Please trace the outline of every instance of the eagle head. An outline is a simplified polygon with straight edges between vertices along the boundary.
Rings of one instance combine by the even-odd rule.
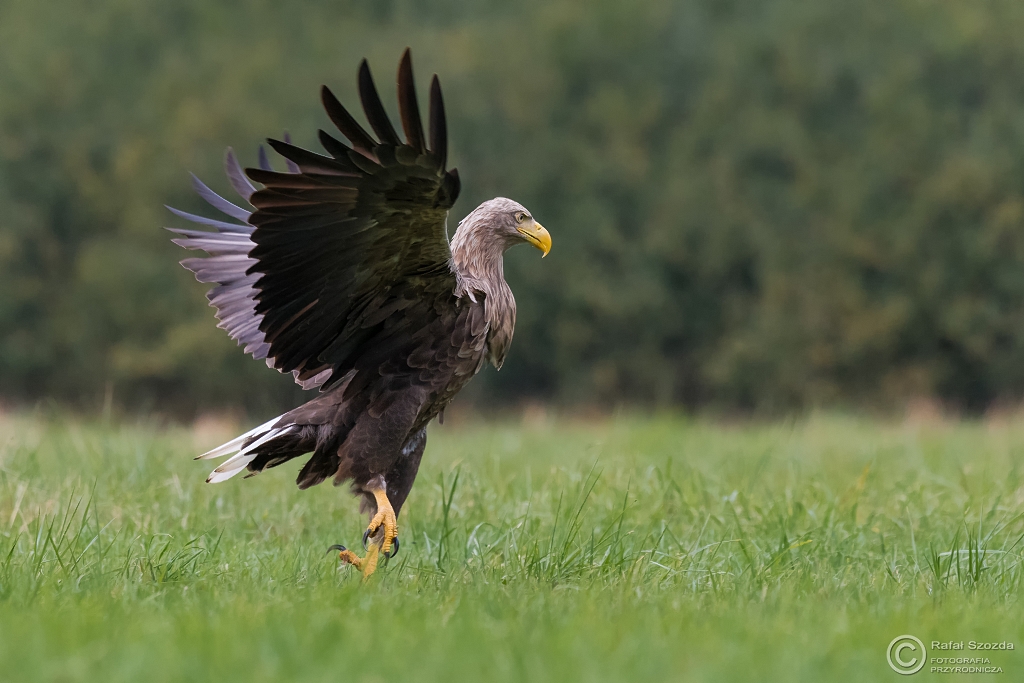
[[[500,257],[503,252],[516,244],[529,243],[541,251],[544,257],[550,252],[552,242],[550,234],[532,215],[523,205],[510,199],[499,197],[483,203],[461,221],[452,242],[453,252],[473,253],[477,257],[483,256]]]

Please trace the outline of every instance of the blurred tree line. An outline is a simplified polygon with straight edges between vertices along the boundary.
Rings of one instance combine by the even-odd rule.
[[[194,171],[221,192],[229,188],[219,169],[225,145],[253,165],[257,142],[288,129],[299,144],[315,147],[315,128],[329,125],[317,98],[321,82],[354,104],[357,60],[368,56],[387,104],[394,106],[393,75],[402,48],[411,45],[422,93],[429,73],[440,73],[448,109],[452,155],[465,185],[450,225],[485,198],[505,194],[525,203],[554,234],[554,251],[543,263],[527,248],[509,252],[505,271],[521,305],[515,343],[502,373],[486,372],[469,389],[482,402],[634,403],[776,411],[819,405],[893,406],[910,397],[935,397],[969,410],[1020,399],[1024,390],[1024,4],[1017,0],[632,0],[473,0],[280,3],[269,0],[117,0],[50,3],[8,0],[0,3],[0,397],[11,402],[51,397],[88,407],[110,398],[131,408],[189,411],[236,405],[262,411],[293,405],[300,395],[289,381],[243,355],[215,324],[202,287],[175,263],[185,256],[159,227],[176,223],[162,205],[205,211],[190,190],[187,171]]]

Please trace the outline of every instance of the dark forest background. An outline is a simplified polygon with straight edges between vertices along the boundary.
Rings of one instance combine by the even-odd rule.
[[[485,371],[471,386],[473,405],[503,406],[534,400],[564,405],[639,405],[777,412],[825,405],[890,409],[911,398],[931,398],[968,411],[1021,400],[1024,389],[1024,4],[1017,0],[722,0],[358,2],[1,0],[0,5],[0,400],[15,405],[47,398],[86,409],[111,401],[132,410],[166,410],[183,414],[235,405],[258,411],[294,405],[300,392],[289,381],[243,355],[216,325],[200,285],[176,263],[184,255],[160,226],[178,224],[162,205],[208,211],[189,189],[189,170],[227,192],[219,164],[229,144],[251,165],[261,139],[289,131],[300,145],[315,146],[315,129],[329,125],[317,98],[322,82],[353,104],[357,61],[368,56],[388,105],[394,105],[393,77],[402,48],[411,45],[423,98],[428,75],[439,72],[447,102],[452,153],[465,187],[450,225],[485,198],[503,194],[524,202],[554,235],[554,250],[543,262],[527,247],[510,251],[505,271],[520,304],[515,342],[502,372]]]

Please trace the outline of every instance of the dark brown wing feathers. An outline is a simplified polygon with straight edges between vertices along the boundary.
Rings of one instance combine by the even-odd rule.
[[[321,99],[326,112],[333,123],[350,142],[353,148],[367,156],[372,156],[375,144],[369,135],[355,120],[341,104],[327,86],[321,86]]]
[[[444,167],[447,162],[447,128],[445,111],[441,89],[438,77],[436,75],[432,78],[430,92],[430,111],[429,115],[430,137],[430,148],[439,166]]]
[[[367,61],[365,59],[361,62],[358,74],[358,84],[360,97],[367,119],[380,141],[381,145],[396,147],[401,143],[389,119],[377,92]]]
[[[348,144],[321,130],[318,135],[326,156],[296,146],[288,139],[267,141],[286,161],[288,172],[274,172],[261,146],[258,167],[242,170],[230,150],[225,165],[232,187],[256,209],[250,212],[225,200],[197,181],[197,191],[216,208],[239,223],[178,214],[215,227],[218,232],[180,231],[182,247],[206,250],[213,257],[183,261],[201,281],[217,283],[209,295],[223,326],[250,352],[278,370],[292,373],[304,387],[320,386],[324,394],[280,419],[294,425],[260,448],[249,468],[257,471],[313,449],[317,454],[299,477],[305,487],[332,475],[358,477],[357,468],[374,466],[372,453],[391,451],[395,434],[380,432],[384,425],[417,433],[482,365],[486,347],[486,324],[482,306],[455,298],[445,220],[461,188],[456,170],[447,171],[447,133],[443,99],[436,75],[430,86],[428,141],[420,118],[409,51],[403,53],[397,77],[400,122],[407,141],[402,143],[384,108],[365,60],[358,70],[359,93],[365,116],[376,138],[364,129],[325,86],[322,90],[323,107]]]
[[[414,151],[421,154],[426,151],[424,140],[423,129],[419,111],[412,68],[410,50],[406,49],[401,58],[398,74],[398,98],[399,108],[402,125],[408,144]]]
[[[408,144],[401,142],[384,109],[366,61],[359,66],[358,85],[364,113],[379,141],[373,139],[326,87],[322,93],[325,110],[352,147],[323,132],[320,137],[329,156],[314,153],[284,141],[270,140],[268,144],[299,172],[279,173],[262,168],[246,170],[249,178],[264,185],[248,198],[256,210],[247,221],[255,228],[247,275],[258,274],[254,308],[272,365],[284,372],[294,372],[301,382],[331,368],[324,390],[357,365],[371,343],[379,346],[382,320],[396,314],[404,324],[388,331],[400,337],[425,326],[437,313],[422,303],[455,288],[448,264],[450,253],[445,233],[446,213],[459,194],[458,175],[445,169],[447,137],[443,102],[436,76],[431,85],[430,116],[430,152],[424,149],[409,52],[403,55],[398,72],[399,109]]]

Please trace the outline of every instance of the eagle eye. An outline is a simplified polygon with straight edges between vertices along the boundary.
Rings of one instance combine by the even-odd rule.
[[[522,212],[518,212],[515,216],[517,222],[520,223],[524,222],[527,218],[526,214]]]

